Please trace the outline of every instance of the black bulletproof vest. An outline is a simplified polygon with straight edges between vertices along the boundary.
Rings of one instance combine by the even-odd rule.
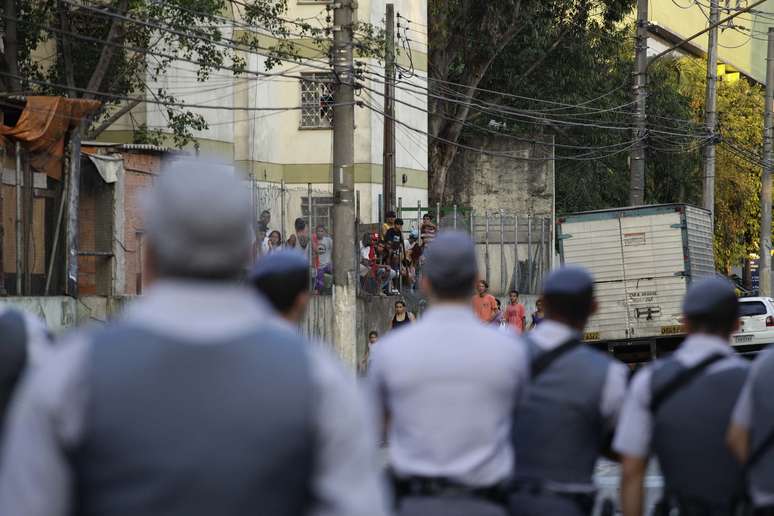
[[[99,331],[94,338],[87,370],[88,400],[83,440],[70,455],[76,475],[76,516],[235,516],[250,515],[299,516],[304,514],[310,499],[314,444],[312,390],[306,343],[290,331],[265,328],[235,340],[202,344],[183,342],[136,327],[118,325]]]
[[[595,350],[581,345],[560,356],[529,385],[527,400],[517,409],[514,422],[513,441],[515,452],[515,475],[521,477],[567,483],[591,483],[594,467],[605,441],[606,429],[600,413],[600,400],[610,362],[610,358]],[[531,360],[543,352],[537,345],[527,340]]]
[[[750,453],[755,453],[763,448],[770,435],[774,430],[774,398],[772,386],[774,382],[774,350],[769,350],[756,361],[756,370],[751,387],[753,421],[750,432]],[[755,490],[767,495],[774,493],[774,446],[768,445],[760,457],[750,469],[749,473],[750,483]]]
[[[663,473],[668,491],[676,497],[715,506],[725,506],[733,501],[740,493],[741,468],[727,447],[725,438],[733,408],[746,378],[749,368],[746,362],[735,357],[722,360],[719,365],[733,360],[733,366],[716,371],[707,370],[677,390],[661,404],[654,415],[653,448]],[[651,382],[652,392],[656,392],[686,368],[676,358],[666,358],[654,368]]]
[[[15,310],[8,310],[0,314],[0,436],[2,432],[6,415],[10,400],[24,369],[27,359],[27,329],[23,314]]]

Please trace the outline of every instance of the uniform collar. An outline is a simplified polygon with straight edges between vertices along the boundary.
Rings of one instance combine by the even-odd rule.
[[[188,280],[169,279],[159,281],[149,288],[146,295],[138,299],[129,306],[123,316],[126,321],[154,329],[165,334],[195,340],[208,340],[241,335],[255,328],[262,322],[274,318],[269,315],[272,311],[268,304],[253,291],[246,287],[233,283]]]
[[[687,362],[698,361],[711,354],[718,353],[728,356],[734,355],[735,353],[728,341],[719,337],[712,335],[698,333],[689,335],[683,342],[674,355]]]
[[[430,307],[422,319],[425,320],[451,321],[468,319],[478,321],[470,305],[466,303],[442,304]]]
[[[546,349],[552,349],[568,341],[573,338],[581,338],[581,334],[575,329],[567,325],[557,321],[549,319],[545,319],[531,331],[528,334],[530,340],[531,340],[541,348]]]

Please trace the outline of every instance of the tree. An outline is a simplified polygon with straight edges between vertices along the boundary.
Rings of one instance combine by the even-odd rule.
[[[79,2],[72,0],[5,0],[1,7],[4,30],[3,47],[0,51],[0,88],[9,93],[28,92],[102,100],[103,107],[86,132],[92,139],[146,99],[163,105],[175,145],[182,146],[194,140],[194,131],[208,128],[204,117],[188,108],[171,92],[163,88],[151,88],[149,83],[164,77],[177,59],[193,63],[198,81],[205,81],[214,70],[228,70],[237,76],[247,73],[244,52],[256,52],[266,56],[266,70],[271,69],[284,60],[301,60],[302,49],[297,38],[306,37],[323,58],[328,48],[328,30],[303,21],[286,19],[287,0],[169,0],[165,1],[117,0],[99,3]],[[224,12],[239,20],[240,33],[229,36],[224,33]],[[141,127],[136,135],[151,140],[160,138],[160,132]],[[40,54],[53,41],[56,49],[51,61],[40,59]]]
[[[430,198],[437,202],[444,202],[449,170],[455,158],[461,137],[470,123],[477,122],[473,104],[483,102],[489,106],[503,103],[503,96],[484,92],[480,87],[495,82],[492,90],[512,93],[521,92],[537,71],[550,68],[547,63],[551,58],[566,59],[568,48],[581,49],[595,34],[616,32],[616,26],[631,10],[634,0],[548,0],[537,2],[522,0],[503,0],[484,2],[476,0],[429,0],[429,74],[431,89],[429,104],[429,128]]]
[[[719,270],[730,273],[731,268],[759,251],[760,215],[759,199],[761,170],[760,153],[763,137],[764,89],[744,79],[733,81],[721,81],[718,86],[718,101],[717,106],[719,125],[723,143],[717,147],[716,160],[715,237],[714,246],[716,265]],[[685,93],[691,97],[694,117],[697,122],[703,119],[704,96],[706,76],[706,63],[695,59],[685,59],[680,62],[682,74],[681,87]],[[697,171],[697,184],[701,180]]]

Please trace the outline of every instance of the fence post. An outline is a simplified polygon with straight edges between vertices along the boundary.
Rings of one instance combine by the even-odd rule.
[[[402,197],[399,197],[398,199],[397,214],[397,218],[401,218],[402,220]]]
[[[504,210],[501,208],[499,213],[500,219],[500,277],[501,295],[506,295],[507,285],[507,276],[505,271],[506,267],[506,261],[504,253],[504,231]]]
[[[314,290],[316,279],[316,272],[313,265],[313,254],[312,249],[315,231],[313,225],[314,221],[313,216],[313,211],[312,184],[308,182],[308,195],[307,199],[308,215],[308,224],[307,231],[308,229],[307,251],[310,267],[310,275],[311,279],[309,287],[310,292]]]
[[[527,259],[527,288],[530,294],[535,293],[532,286],[533,272],[534,262],[532,252],[532,216],[528,215],[527,219],[528,223],[528,236]]]
[[[453,227],[455,231],[457,228],[457,204],[454,204],[453,207]]]
[[[280,196],[281,224],[281,231],[284,239],[287,241],[288,236],[286,233],[286,193],[285,182],[282,178],[280,185]]]
[[[382,194],[378,194],[377,215],[377,219],[380,233],[381,233],[381,229],[384,222],[383,214],[383,196]]]
[[[440,202],[436,202],[436,219],[437,229],[440,230],[441,228],[441,217]]]
[[[546,243],[546,223],[545,225],[546,219],[542,217],[541,222],[541,245],[540,249],[541,251],[540,264],[540,268],[539,281],[543,282],[542,281],[545,275],[545,250],[547,246]]]
[[[487,284],[489,284],[490,278],[490,269],[489,236],[489,231],[490,227],[489,220],[489,214],[488,210],[485,210],[485,277]]]
[[[476,242],[477,244],[476,239],[474,220],[474,212],[473,208],[471,208],[469,216],[469,225],[471,237],[475,245]]]
[[[515,261],[514,266],[514,270],[513,289],[519,291],[520,289],[520,273],[519,250],[519,219],[517,213],[514,216],[514,259]]]
[[[417,213],[416,217],[417,231],[417,235],[418,233],[420,240],[422,236],[421,233],[421,200],[417,200]]]

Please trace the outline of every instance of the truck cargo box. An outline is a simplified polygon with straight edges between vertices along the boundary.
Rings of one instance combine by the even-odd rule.
[[[594,274],[599,310],[589,323],[585,337],[587,341],[616,341],[670,337],[684,333],[680,321],[682,299],[691,280],[715,274],[710,212],[702,209],[682,204],[669,204],[604,210],[567,215],[558,219],[556,236],[561,263],[583,265]]]

